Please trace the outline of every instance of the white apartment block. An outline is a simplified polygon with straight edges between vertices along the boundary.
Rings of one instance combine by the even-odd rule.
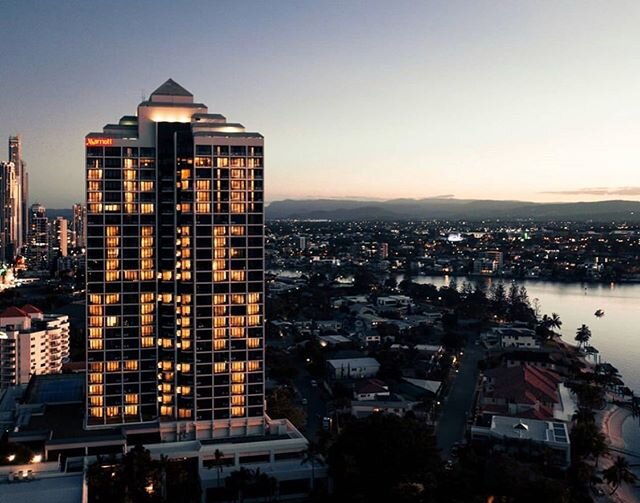
[[[17,385],[26,385],[32,375],[54,374],[61,372],[63,363],[69,357],[69,321],[67,315],[45,314],[37,308],[27,304],[21,308],[11,307],[0,313],[0,389]]]

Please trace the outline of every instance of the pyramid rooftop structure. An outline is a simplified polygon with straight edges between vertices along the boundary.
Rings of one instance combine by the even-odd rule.
[[[174,96],[193,97],[193,94],[191,93],[171,78],[166,81],[153,92],[150,96]]]

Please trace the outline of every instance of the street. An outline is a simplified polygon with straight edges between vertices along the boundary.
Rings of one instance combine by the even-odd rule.
[[[444,459],[448,459],[450,450],[454,443],[461,441],[463,438],[467,416],[473,404],[473,397],[478,374],[478,362],[484,357],[484,351],[480,346],[476,346],[472,339],[466,346],[460,363],[459,370],[444,402],[438,423],[436,433],[437,444],[441,451]]]

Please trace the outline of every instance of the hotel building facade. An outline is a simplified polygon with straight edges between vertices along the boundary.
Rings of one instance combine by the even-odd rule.
[[[265,430],[264,392],[263,169],[263,137],[258,133],[247,132],[241,124],[227,122],[224,116],[210,113],[205,105],[194,101],[193,95],[170,79],[138,105],[137,116],[125,116],[116,124],[107,124],[101,132],[86,135],[87,241],[87,340],[86,425],[88,429],[132,425],[157,425],[163,441],[190,440],[260,434]]]

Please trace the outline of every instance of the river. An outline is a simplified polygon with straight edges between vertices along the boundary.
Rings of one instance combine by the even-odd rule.
[[[584,323],[592,330],[591,345],[599,350],[602,361],[611,363],[619,370],[626,385],[640,394],[640,284],[587,284],[524,280],[517,283],[526,287],[531,302],[537,298],[541,308],[541,314],[558,313],[562,321],[561,332],[564,340],[573,343],[576,329]],[[429,283],[439,286],[448,285],[453,277],[441,276],[412,276],[412,281],[419,283]],[[456,277],[456,281],[460,287],[464,281],[484,281],[489,285],[494,281],[504,281],[507,288],[511,280],[499,280],[488,278],[472,278]],[[604,317],[596,318],[594,313],[599,309],[604,310]],[[404,276],[398,275],[395,280],[401,281]]]

